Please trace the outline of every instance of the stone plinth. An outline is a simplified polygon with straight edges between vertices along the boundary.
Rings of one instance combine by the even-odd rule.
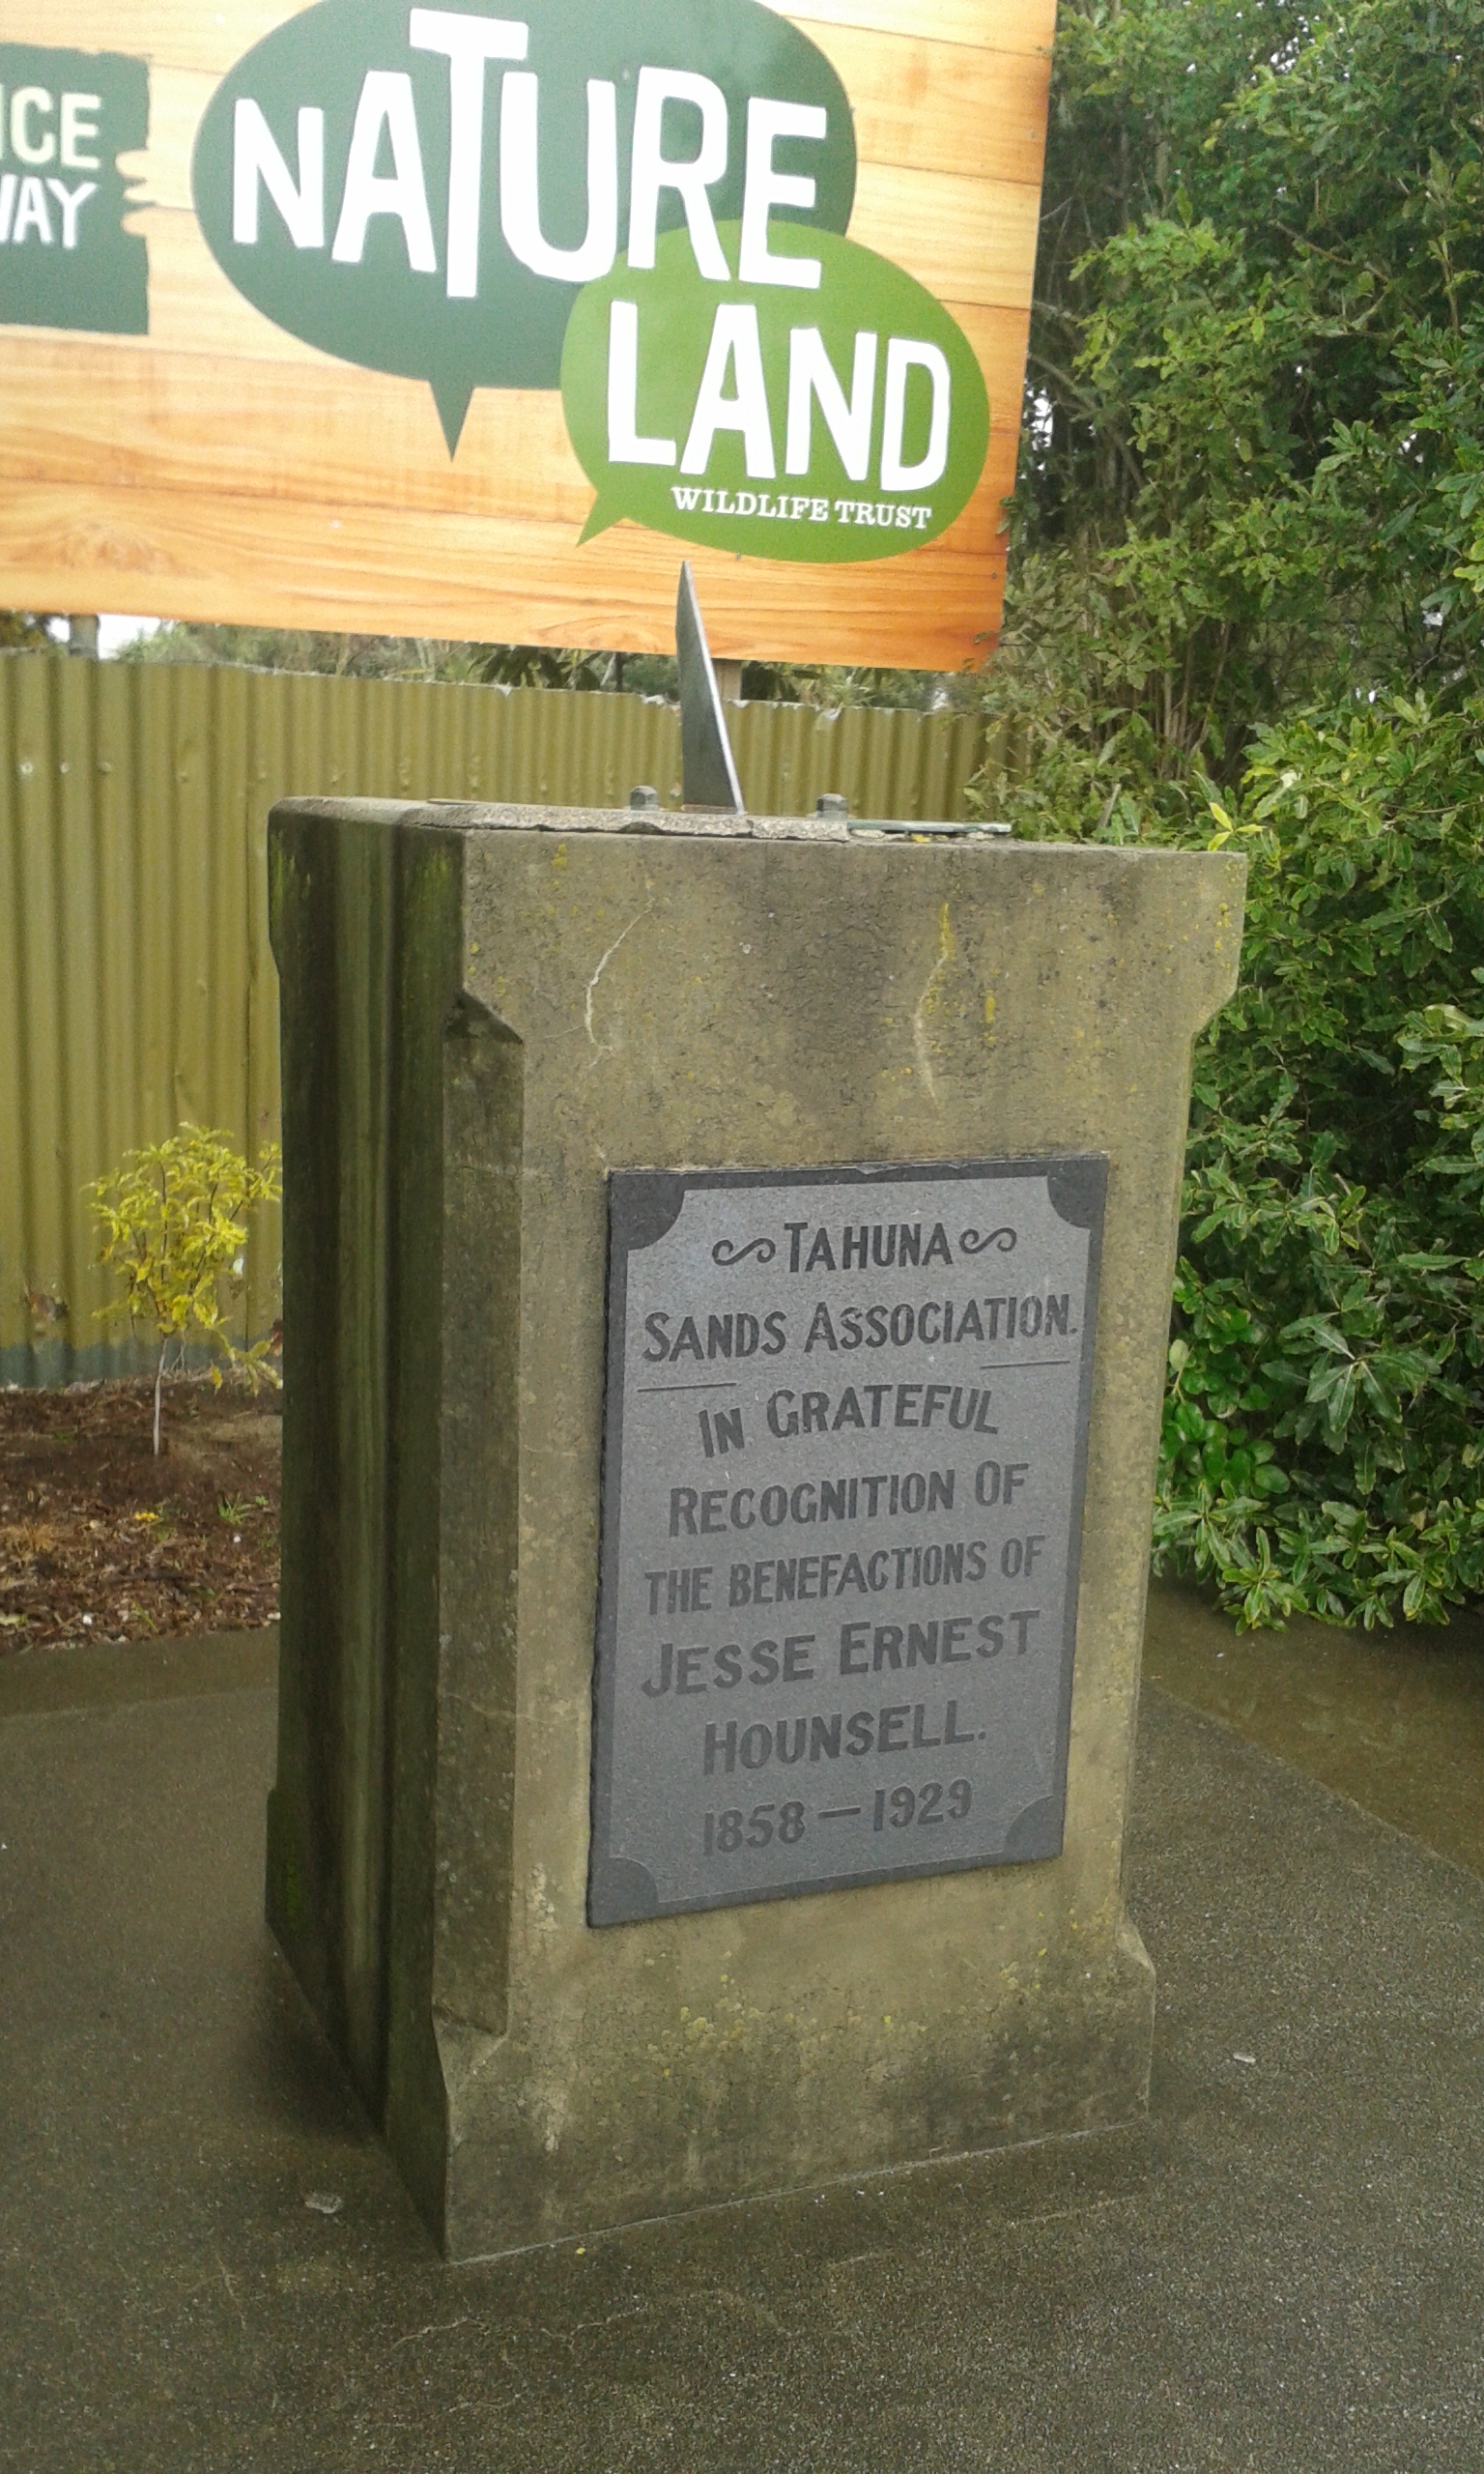
[[[1154,1974],[1122,1905],[1121,1864],[1192,1037],[1235,984],[1242,863],[1223,855],[847,836],[844,827],[543,811],[299,800],[273,813],[271,906],[283,997],[286,1372],[280,1758],[270,1826],[269,1917],[448,2254],[463,2258],[689,2207],[1120,2121],[1145,2101]]]

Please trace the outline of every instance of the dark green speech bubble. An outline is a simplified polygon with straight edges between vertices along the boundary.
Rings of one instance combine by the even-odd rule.
[[[562,361],[563,409],[574,447],[598,495],[584,539],[625,517],[697,544],[761,557],[815,563],[883,560],[938,536],[965,508],[983,474],[989,439],[989,405],[982,372],[969,342],[949,313],[910,275],[864,246],[826,231],[781,235],[777,253],[818,262],[818,288],[707,282],[680,232],[659,242],[654,269],[636,273],[621,263],[583,292],[570,317]],[[738,265],[739,226],[721,233],[730,266]]]
[[[505,0],[499,9],[419,10],[411,0],[319,0],[266,38],[236,65],[211,101],[198,134],[191,174],[197,216],[213,253],[233,284],[277,326],[341,360],[430,383],[452,452],[475,387],[556,388],[569,311],[593,269],[566,280],[551,255],[602,245],[607,206],[613,205],[613,247],[628,249],[636,105],[644,70],[703,79],[725,99],[725,130],[713,105],[679,94],[662,103],[663,155],[683,164],[717,139],[722,162],[705,195],[716,223],[742,214],[750,105],[755,97],[824,112],[825,137],[779,136],[771,159],[780,177],[814,181],[813,204],[775,207],[774,219],[844,232],[854,199],[856,153],[850,105],[836,71],[812,42],[757,0]],[[684,203],[671,187],[659,192],[658,230],[681,226]],[[470,45],[503,45],[476,61]]]

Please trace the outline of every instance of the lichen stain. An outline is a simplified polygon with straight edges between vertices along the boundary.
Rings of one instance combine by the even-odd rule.
[[[607,1042],[599,1041],[594,1024],[594,1006],[598,986],[606,970],[634,928],[652,913],[653,906],[651,903],[634,915],[600,959],[585,988],[585,1020],[587,1039],[595,1052],[589,1063],[589,1072],[606,1056],[614,1052],[620,1043],[616,1037]]]
[[[937,1095],[932,1067],[928,1022],[942,1005],[942,981],[955,958],[956,946],[947,901],[940,907],[937,957],[925,984],[913,1015],[913,1041],[917,1071],[929,1099],[937,1106]]]

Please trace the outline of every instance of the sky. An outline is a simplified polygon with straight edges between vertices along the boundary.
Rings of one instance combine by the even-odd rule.
[[[156,632],[161,623],[157,618],[115,614],[100,614],[100,654],[106,658],[141,636]]]

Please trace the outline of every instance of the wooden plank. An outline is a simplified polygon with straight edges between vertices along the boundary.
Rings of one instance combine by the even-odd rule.
[[[863,163],[849,235],[916,276],[941,302],[1005,307],[1029,307],[1039,234],[1040,187]]]
[[[208,72],[172,68],[155,69],[152,75],[148,148],[120,155],[120,170],[133,186],[132,195],[137,204],[165,207],[193,214],[189,168],[198,128],[219,81]]]
[[[851,236],[908,271],[949,306],[1026,308],[1030,302],[1038,234],[1039,191],[1035,187],[879,165],[862,166]],[[191,215],[149,207],[130,217],[130,226],[148,238],[151,262],[151,344],[156,348],[306,363],[330,358],[273,325],[240,295],[218,269]]]
[[[234,0],[218,10],[207,0],[67,0],[67,44],[84,50],[110,50],[147,59],[155,67],[199,71],[217,82],[258,42],[300,12],[285,0]],[[1031,53],[1049,51],[1055,25],[1055,0],[811,0],[806,10],[783,13],[811,33],[821,22],[875,34],[900,34],[994,51]],[[40,40],[36,0],[0,0],[0,41],[33,43]]]
[[[208,0],[66,0],[66,35],[51,38],[76,49],[120,52],[163,67],[200,70],[218,81],[246,51],[313,0],[233,0],[218,9]],[[39,26],[36,0],[0,0],[0,42],[34,43],[47,39]]]
[[[540,489],[520,493],[500,484],[502,459],[481,452],[471,473],[448,466],[424,468],[417,490],[369,487],[351,494],[356,477],[350,451],[356,441],[341,440],[338,454],[311,464],[280,461],[234,471],[227,495],[274,503],[292,532],[299,508],[335,508],[364,524],[381,514],[399,522],[410,514],[453,515],[489,525],[517,524],[532,518],[561,532],[574,547],[591,508],[593,492],[568,452],[554,463]],[[98,486],[203,496],[199,441],[186,437],[180,457],[140,451],[122,456],[113,442],[79,436],[80,422],[65,438],[63,451],[46,452],[44,440],[10,418],[0,430],[0,477],[7,486],[63,486],[86,491]],[[1009,425],[994,432],[979,492],[964,522],[977,519],[992,537],[994,509],[1013,486],[1018,433]],[[271,407],[264,407],[265,423],[271,421]]]
[[[980,632],[1000,592],[1005,556],[985,493],[942,539],[875,567],[801,567],[713,553],[623,524],[579,549],[568,528],[535,522],[494,525],[461,516],[284,503],[226,494],[211,503],[157,491],[14,483],[0,502],[0,569],[22,607],[117,607],[190,618],[376,633],[393,624],[409,634],[671,650],[675,577],[681,557],[693,559],[715,649],[724,656],[953,669],[984,657]]]
[[[960,303],[948,305],[972,346],[985,375],[990,398],[991,417],[996,428],[1008,422],[1012,428],[1018,430],[1029,323],[1029,305],[1012,307]]]
[[[885,38],[863,30],[800,19],[799,23],[836,67],[852,101],[860,160],[919,170],[982,175],[991,163],[998,178],[1033,185],[1041,181],[1050,56],[929,43],[915,37]],[[139,183],[140,202],[191,211],[190,163],[196,132],[218,81],[200,72],[164,68],[152,75],[149,150],[120,158],[127,176]]]
[[[571,449],[556,393],[479,389],[456,459],[449,460],[429,389],[420,382],[385,378],[322,360],[301,370],[274,361],[228,363],[187,354],[154,353],[129,376],[119,346],[16,332],[7,343],[7,385],[0,392],[0,479],[175,489],[191,494],[225,488],[256,497],[457,512],[490,520],[529,515],[582,529],[593,493]],[[965,314],[999,323],[985,336],[969,334],[985,358],[991,403],[998,415],[991,457],[1014,456],[1025,322],[1002,311]]]
[[[222,488],[262,498],[332,502],[470,514],[489,520],[528,514],[582,529],[593,495],[568,442],[559,396],[553,392],[479,390],[473,400],[457,461],[449,459],[430,390],[423,382],[388,378],[322,360],[301,370],[278,360],[235,360],[156,351],[132,384],[122,376],[123,354],[42,336],[7,342],[7,386],[0,393],[0,475],[206,493]]]
[[[851,99],[860,160],[922,170],[981,175],[990,163],[1001,179],[1035,185],[1042,177],[1050,63],[1048,54],[1014,54],[907,38],[891,39],[859,29],[799,19],[799,23],[836,67]]]
[[[161,351],[187,351],[230,360],[243,359],[327,365],[333,358],[273,324],[232,285],[215,261],[192,214],[156,206],[130,215],[128,227],[147,239],[150,256],[150,348]]]
[[[332,372],[363,401],[366,388],[410,385],[345,363],[277,328],[237,293],[215,266],[192,217],[152,208],[130,219],[150,242],[152,331],[148,337],[64,334],[61,331],[0,327],[9,371],[43,366],[32,356],[43,341],[54,349],[44,366],[58,367],[57,351],[97,372],[100,354],[146,365],[155,358],[189,356],[199,363],[215,360],[222,364],[219,381],[240,407],[244,388],[260,382],[235,373],[240,362],[287,364],[300,372]],[[975,346],[996,405],[1004,394],[1008,360],[1023,358],[1028,292],[1019,299],[996,303],[946,297],[945,303]],[[152,405],[118,402],[114,410],[120,429],[153,418]],[[107,383],[113,388],[146,386],[114,369]],[[1010,392],[1019,400],[1018,367],[1011,376]],[[248,451],[252,443],[240,433],[239,444]],[[429,400],[419,384],[414,390],[424,404]],[[216,385],[198,375],[197,385]]]
[[[1012,52],[1049,52],[1055,32],[1056,0],[812,0],[801,13],[782,12],[797,22],[825,22],[880,34],[911,33],[920,39]]]

